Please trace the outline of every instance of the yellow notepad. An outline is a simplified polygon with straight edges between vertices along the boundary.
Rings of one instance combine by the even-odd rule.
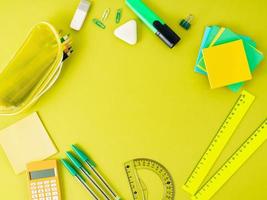
[[[205,61],[207,73],[211,88],[216,88],[226,86],[235,83],[252,79],[252,77],[243,44],[242,40],[236,40],[238,41],[231,42],[224,44],[216,46],[203,49],[203,57]]]
[[[20,173],[26,170],[26,166],[29,162],[46,159],[57,152],[57,150],[48,135],[41,121],[36,113],[33,114],[10,126],[0,132],[0,143],[6,154],[8,159],[10,162],[16,174]]]

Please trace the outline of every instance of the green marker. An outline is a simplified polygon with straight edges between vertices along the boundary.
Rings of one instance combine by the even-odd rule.
[[[67,157],[71,160],[75,167],[81,170],[81,171],[90,181],[102,194],[105,198],[107,200],[111,200],[105,192],[105,191],[101,189],[101,188],[93,178],[90,174],[88,170],[87,172],[87,169],[83,167],[83,166],[80,162],[80,161],[75,158],[71,152],[66,152]]]
[[[71,146],[74,151],[79,157],[82,161],[86,163],[86,165],[88,165],[92,171],[96,176],[103,184],[106,188],[112,195],[112,196],[115,200],[119,200],[121,199],[113,190],[109,185],[106,180],[102,177],[98,171],[97,171],[95,162],[88,157],[84,152],[80,150],[77,146],[73,145]]]
[[[132,9],[137,16],[153,31],[154,35],[155,34],[166,44],[171,48],[172,48],[179,42],[180,38],[168,25],[149,8],[140,0],[126,0],[126,4],[128,5],[130,9]]]
[[[79,182],[87,189],[93,198],[95,200],[100,200],[97,196],[89,187],[84,180],[78,173],[71,165],[67,160],[63,159],[62,158],[61,162],[64,166],[70,173],[71,175],[76,177]]]

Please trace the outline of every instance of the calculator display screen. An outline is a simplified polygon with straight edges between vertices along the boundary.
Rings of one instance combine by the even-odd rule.
[[[28,174],[30,174],[30,178],[31,180],[45,178],[50,177],[54,177],[55,175],[55,170],[53,169],[46,169],[48,170],[33,171]]]

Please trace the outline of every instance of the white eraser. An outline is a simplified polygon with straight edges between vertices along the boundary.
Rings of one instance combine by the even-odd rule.
[[[79,5],[74,15],[70,25],[71,28],[78,31],[80,30],[83,24],[86,17],[91,4],[89,1],[85,0],[81,0]]]

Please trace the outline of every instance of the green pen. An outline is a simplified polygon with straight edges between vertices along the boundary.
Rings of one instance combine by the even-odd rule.
[[[102,177],[98,171],[97,171],[95,162],[88,157],[84,152],[80,150],[77,146],[73,145],[71,146],[74,151],[79,157],[82,161],[86,163],[86,165],[88,165],[92,171],[96,176],[103,184],[106,188],[112,195],[112,196],[115,200],[119,200],[121,199],[114,191],[104,178]]]
[[[87,169],[83,167],[83,166],[79,160],[77,160],[71,152],[66,152],[67,157],[71,160],[75,167],[79,169],[90,181],[102,194],[105,198],[107,200],[111,200],[105,192],[105,191],[101,189],[101,188],[93,178],[90,174],[88,170],[87,172]]]
[[[61,162],[64,166],[70,173],[71,175],[76,177],[79,182],[87,189],[93,198],[95,200],[100,200],[97,196],[89,187],[84,180],[78,173],[71,165],[67,160],[63,159],[61,159]]]

